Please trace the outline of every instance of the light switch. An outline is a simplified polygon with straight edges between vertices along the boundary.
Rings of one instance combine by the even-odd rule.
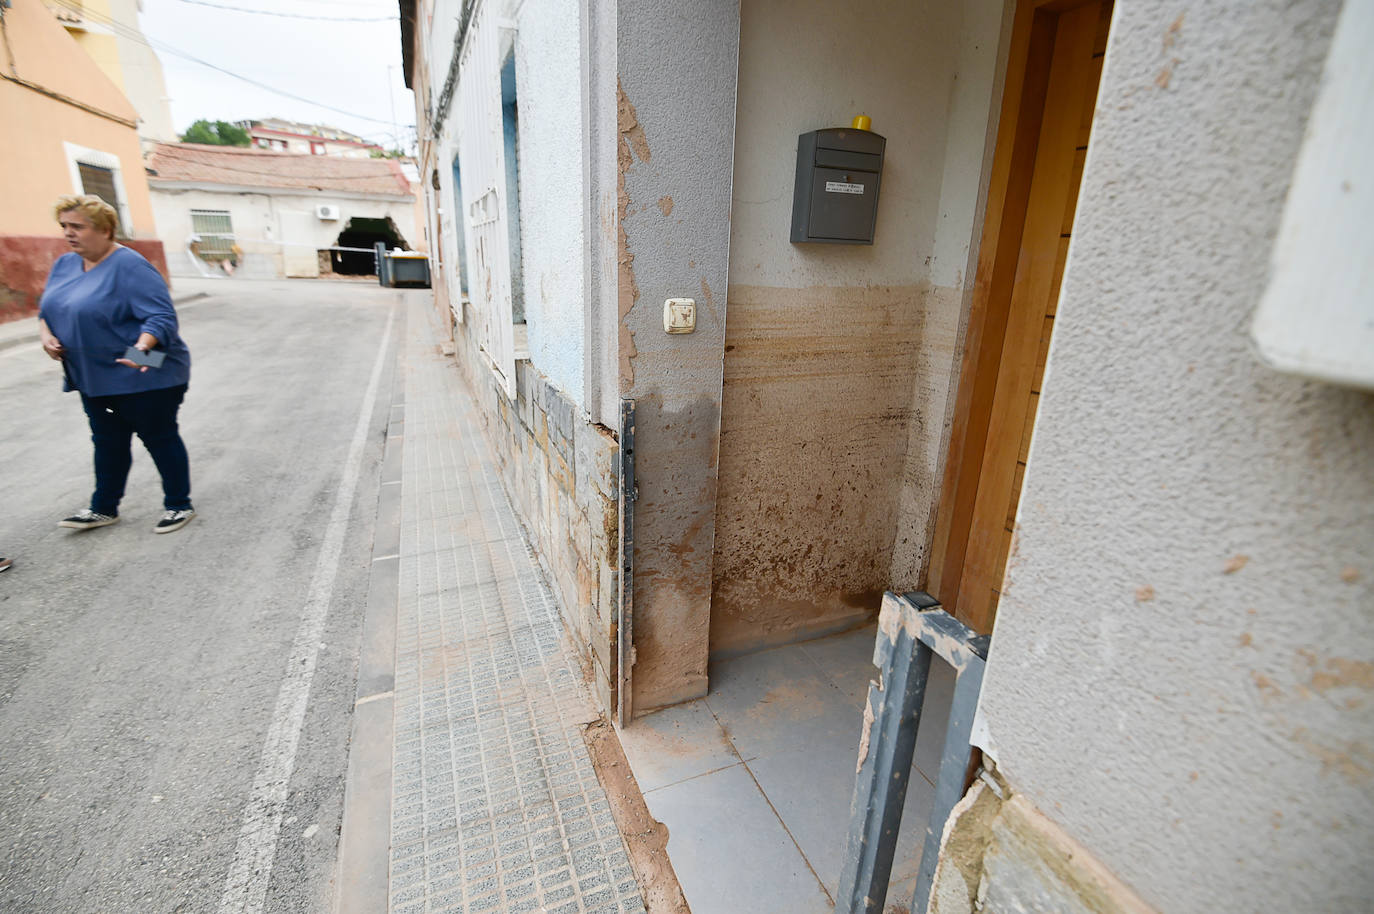
[[[695,300],[688,298],[674,298],[665,301],[664,310],[664,330],[668,333],[693,333],[695,328]]]

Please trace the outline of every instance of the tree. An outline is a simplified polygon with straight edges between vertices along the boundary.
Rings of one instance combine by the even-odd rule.
[[[181,142],[215,145],[245,147],[250,146],[250,137],[247,131],[242,128],[221,120],[213,122],[201,119],[194,122],[181,137]]]
[[[393,148],[389,150],[378,149],[374,148],[369,153],[371,158],[403,158],[407,156],[406,152],[399,148]]]

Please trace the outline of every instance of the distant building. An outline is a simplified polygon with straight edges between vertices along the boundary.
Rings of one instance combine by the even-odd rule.
[[[201,275],[229,264],[235,275],[268,278],[295,277],[314,278],[324,274],[365,275],[374,272],[373,244],[410,249],[421,230],[417,229],[414,190],[396,160],[303,155],[241,148],[182,143],[157,145],[147,160],[148,178],[158,230],[167,251],[171,275]]]
[[[348,158],[369,158],[384,151],[381,146],[340,129],[324,125],[313,125],[273,118],[243,121],[238,124],[249,132],[252,145],[258,149],[299,154],[338,156]]]

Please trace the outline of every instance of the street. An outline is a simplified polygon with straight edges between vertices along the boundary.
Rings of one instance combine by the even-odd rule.
[[[356,675],[396,349],[404,322],[401,293],[358,282],[179,281],[173,293],[208,292],[177,308],[194,367],[180,422],[190,457],[196,519],[184,529],[164,537],[152,534],[162,508],[157,472],[139,442],[118,525],[82,532],[57,528],[57,520],[86,505],[92,484],[90,435],[77,395],[61,393],[61,370],[33,344],[0,351],[0,554],[15,559],[0,589],[0,912],[324,912],[331,902]]]

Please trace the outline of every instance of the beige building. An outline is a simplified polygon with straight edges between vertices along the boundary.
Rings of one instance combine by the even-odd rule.
[[[161,64],[155,52],[143,36],[138,17],[143,7],[143,0],[44,0],[54,15],[81,47],[130,101],[137,112],[139,135],[147,150],[153,142],[175,142],[168,95]]]
[[[137,111],[116,85],[39,0],[15,0],[3,13],[4,44],[0,49],[0,123],[23,127],[0,131],[0,160],[6,163],[0,183],[0,318],[21,316],[34,311],[50,263],[67,249],[59,234],[51,208],[59,194],[97,194],[114,206],[119,215],[121,239],[160,265],[162,261],[141,155]]]
[[[1366,381],[1324,363],[1322,346],[1305,347],[1302,375],[1261,355],[1255,310],[1298,239],[1338,211],[1288,194],[1305,157],[1335,149],[1314,194],[1359,195],[1367,169],[1349,147],[1374,93],[1332,49],[1367,47],[1374,34],[1363,4],[1115,0],[824,3],[747,0],[694,5],[558,0],[476,4],[426,0],[402,4],[402,46],[416,99],[437,301],[497,452],[607,712],[632,729],[637,717],[709,692],[714,661],[871,622],[885,593],[923,590],[992,644],[973,737],[986,770],[945,831],[935,885],[938,910],[1355,911],[1374,895],[1368,852],[1373,845],[1374,671],[1374,415]],[[1372,253],[1367,218],[1324,247],[1321,288],[1354,288]],[[1323,327],[1374,364],[1367,293]],[[1317,153],[1303,147],[1320,91],[1337,124]],[[883,139],[879,182],[874,138],[854,135],[857,114]],[[824,128],[838,145],[810,153],[803,137]],[[1309,304],[1289,327],[1304,330],[1328,310]],[[1286,206],[1307,216],[1281,236]]]

